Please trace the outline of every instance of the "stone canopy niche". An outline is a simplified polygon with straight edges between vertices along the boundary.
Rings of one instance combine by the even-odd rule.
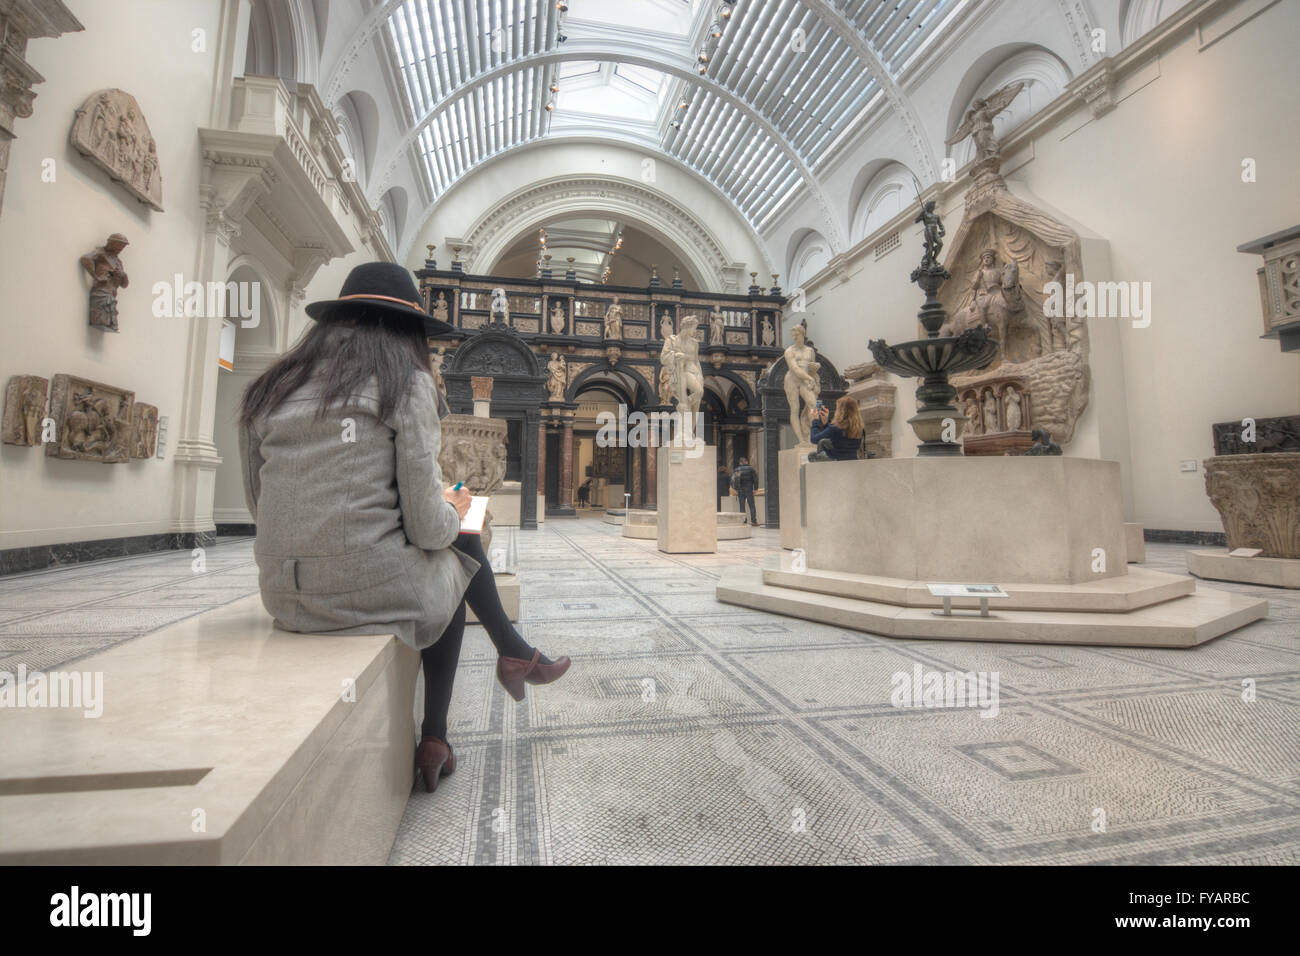
[[[119,89],[105,89],[92,94],[76,112],[69,138],[71,145],[122,184],[136,199],[160,212],[164,211],[162,204],[161,174],[157,146],[139,105],[133,96]]]
[[[1032,445],[1031,430],[1045,427],[1062,446],[1069,442],[1088,401],[1090,374],[1086,318],[1046,315],[1044,286],[1053,281],[1065,286],[1069,275],[1076,284],[1082,277],[1080,235],[1039,208],[1013,195],[994,167],[979,170],[965,200],[965,212],[945,264],[953,278],[942,286],[939,297],[950,318],[939,334],[951,335],[986,324],[999,344],[999,358],[986,369],[951,376],[968,423],[964,436],[965,454],[1019,454]]]

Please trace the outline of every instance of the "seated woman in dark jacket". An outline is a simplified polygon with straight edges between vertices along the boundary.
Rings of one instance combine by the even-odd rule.
[[[845,395],[838,400],[834,419],[829,421],[829,410],[823,405],[818,408],[811,424],[811,439],[830,460],[856,460],[862,442],[863,426],[857,401]]]

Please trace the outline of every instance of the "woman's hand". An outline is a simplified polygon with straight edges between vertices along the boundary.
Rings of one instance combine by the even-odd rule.
[[[471,495],[469,491],[463,487],[459,490],[445,489],[443,493],[445,499],[452,504],[460,518],[464,518],[470,508],[471,502]]]
[[[824,406],[816,410],[816,416],[821,423],[825,424],[829,417],[829,409]]]

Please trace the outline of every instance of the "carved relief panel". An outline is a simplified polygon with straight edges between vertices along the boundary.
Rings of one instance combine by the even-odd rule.
[[[57,440],[45,444],[47,456],[107,463],[119,463],[128,461],[132,443],[132,423],[134,392],[64,374],[54,375],[50,398],[50,417],[54,420]]]

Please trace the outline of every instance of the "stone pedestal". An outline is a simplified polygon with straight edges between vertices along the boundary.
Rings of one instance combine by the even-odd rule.
[[[657,531],[658,549],[666,553],[712,553],[717,551],[716,473],[717,448],[705,445],[697,449],[668,447],[657,449]]]
[[[1144,563],[1146,559],[1145,551],[1144,526],[1139,523],[1124,522],[1124,528],[1126,545],[1127,563]]]
[[[612,509],[620,509],[624,508],[625,504],[624,496],[625,488],[622,483],[614,483],[612,482],[607,485],[605,492],[605,498],[604,507]]]
[[[778,452],[780,526],[781,548],[792,549],[804,547],[803,506],[803,488],[801,472],[809,456],[816,448],[810,444],[805,444]]]
[[[1201,578],[1295,589],[1300,589],[1300,559],[1271,558],[1262,556],[1250,557],[1236,557],[1223,550],[1188,551],[1186,558],[1189,573]]]
[[[808,567],[941,583],[1080,584],[1126,574],[1120,469],[1117,462],[1065,457],[965,457],[816,462],[804,468],[808,507],[805,535]],[[785,528],[785,493],[782,481],[783,533]]]

